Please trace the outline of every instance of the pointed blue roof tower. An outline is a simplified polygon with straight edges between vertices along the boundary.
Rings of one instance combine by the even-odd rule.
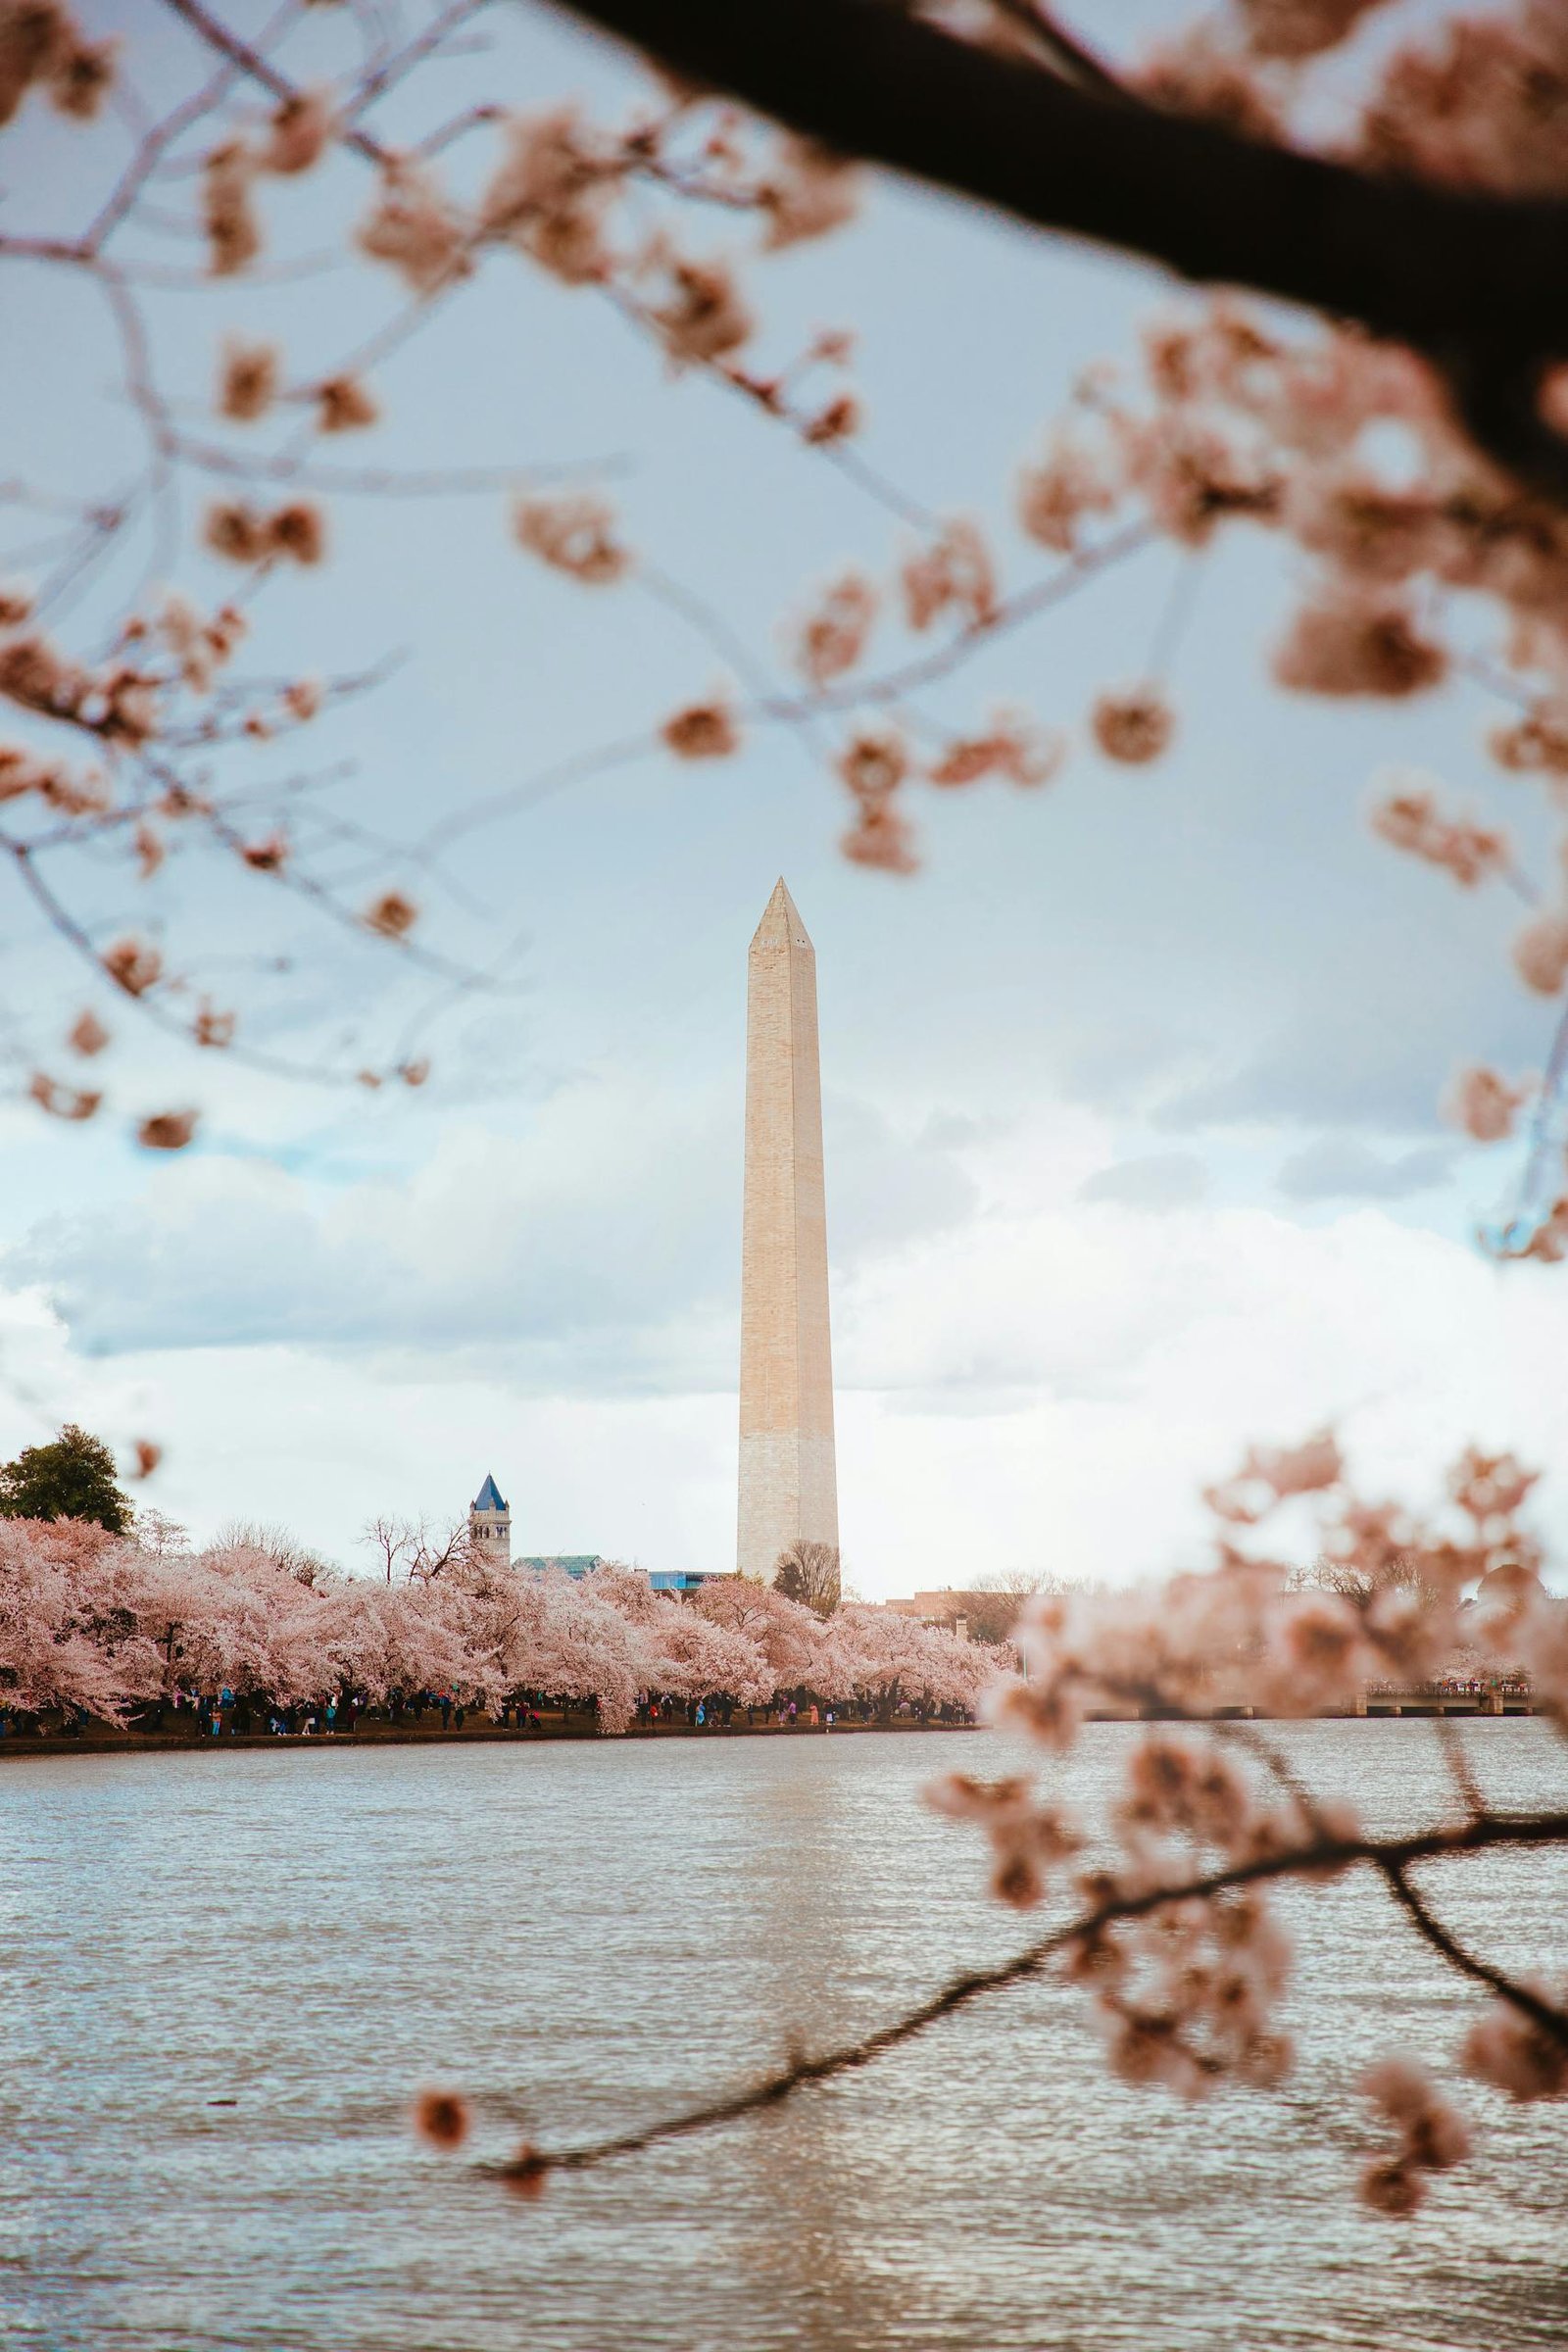
[[[510,1507],[501,1494],[492,1475],[488,1475],[469,1511],[469,1531],[474,1542],[483,1547],[483,1556],[501,1565],[510,1565],[512,1537]]]

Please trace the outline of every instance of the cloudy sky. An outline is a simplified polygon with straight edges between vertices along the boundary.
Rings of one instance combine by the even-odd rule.
[[[1265,660],[1293,582],[1278,547],[1238,538],[1193,571],[1155,548],[969,665],[921,708],[958,725],[1006,699],[1072,732],[1073,756],[1048,791],[926,796],[917,876],[868,874],[839,857],[843,793],[795,734],[755,731],[735,760],[686,767],[645,748],[566,781],[558,763],[640,739],[678,703],[734,675],[715,638],[777,669],[782,621],[846,560],[886,575],[912,541],[881,504],[737,400],[664,368],[608,309],[499,259],[377,374],[388,421],[353,455],[386,465],[593,466],[653,579],[594,593],[533,567],[508,539],[505,498],[333,501],[331,560],[264,616],[249,658],[266,672],[351,671],[399,655],[393,674],[312,730],[311,764],[346,770],[311,802],[382,841],[443,835],[435,862],[314,831],[313,852],[350,893],[394,881],[418,897],[431,948],[493,975],[485,991],[443,992],[253,882],[177,856],[143,889],[111,872],[80,880],[93,927],[154,927],[269,1047],[428,1050],[431,1083],[373,1095],[284,1084],[118,1029],[110,1108],[84,1131],[0,1108],[0,1448],[35,1441],[66,1417],[168,1446],[147,1498],[203,1536],[235,1515],[282,1521],[346,1563],[374,1513],[456,1511],[493,1470],[526,1550],[604,1550],[656,1566],[733,1564],[745,949],[777,874],[785,874],[818,950],[845,1561],[873,1595],[1020,1566],[1126,1578],[1192,1552],[1198,1489],[1240,1449],[1337,1420],[1370,1486],[1418,1493],[1467,1438],[1558,1456],[1568,1276],[1491,1266],[1471,1236],[1505,1197],[1511,1167],[1445,1128],[1436,1102],[1457,1061],[1539,1062],[1545,1024],[1506,977],[1511,906],[1396,858],[1363,824],[1370,780],[1391,766],[1429,769],[1478,808],[1514,815],[1479,746],[1492,711],[1465,683],[1408,712],[1353,714],[1274,692]],[[983,517],[1013,586],[1048,569],[1008,521],[1010,477],[1082,368],[1132,354],[1140,322],[1175,298],[1152,273],[883,182],[852,232],[758,265],[759,353],[780,360],[825,325],[854,328],[868,462],[926,509]],[[0,429],[7,467],[62,492],[132,477],[140,454],[96,289],[13,266],[0,279]],[[304,374],[396,308],[385,279],[361,268],[274,286],[148,294],[162,388],[199,432],[221,331],[277,333]],[[519,7],[421,103],[417,127],[482,94],[531,108],[572,93],[618,113],[642,85],[624,62],[539,8]],[[1111,768],[1087,747],[1083,718],[1100,686],[1139,678],[1178,611],[1176,747],[1156,767]],[[7,220],[70,227],[92,201],[87,145],[34,109],[6,139]],[[80,973],[8,903],[0,986],[11,1044],[59,1036],[85,1000]],[[274,253],[308,253],[365,199],[361,166],[267,194]],[[149,100],[186,88],[189,53],[123,0],[84,16],[129,28]],[[122,1141],[134,1112],[199,1101],[199,1144],[171,1157]],[[192,497],[178,575],[200,597],[228,584],[196,553]],[[715,625],[696,627],[656,591],[663,578],[702,599]],[[275,745],[247,755],[259,784],[299,760]],[[1128,42],[1169,11],[1107,10]],[[1568,1499],[1546,1488],[1543,1517],[1568,1534]]]

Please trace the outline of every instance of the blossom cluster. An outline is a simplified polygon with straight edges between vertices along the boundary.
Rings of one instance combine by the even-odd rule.
[[[1086,1990],[1117,2078],[1199,2096],[1226,2078],[1266,2088],[1289,2073],[1294,2052],[1280,2015],[1293,1954],[1267,1889],[1280,1877],[1321,1885],[1367,1857],[1367,1834],[1353,1806],[1314,1796],[1246,1714],[1290,1717],[1356,1707],[1370,1685],[1415,1686],[1462,1662],[1481,1674],[1529,1676],[1538,1710],[1568,1726],[1568,1604],[1542,1584],[1540,1548],[1519,1518],[1535,1480],[1512,1456],[1469,1451],[1452,1468],[1445,1507],[1429,1519],[1355,1495],[1334,1437],[1321,1432],[1296,1447],[1258,1448],[1208,1497],[1217,1522],[1214,1566],[1141,1592],[1039,1593],[1026,1603],[1014,1635],[1026,1673],[993,1692],[991,1715],[1058,1755],[1072,1748],[1086,1720],[1102,1712],[1203,1720],[1203,1728],[1149,1730],[1132,1745],[1108,1818],[1090,1825],[1023,1774],[990,1782],[954,1774],[928,1792],[940,1812],[977,1825],[990,1846],[992,1892],[1020,1911],[1067,1894],[1078,1902],[1052,1947],[1061,1980]],[[1420,2204],[1430,2177],[1461,2161],[1470,2144],[1465,2124],[1420,2070],[1392,2058],[1369,2074],[1362,2087],[1395,2132],[1395,2149],[1367,2162],[1359,2193],[1373,2211],[1402,2217]],[[1543,1987],[1524,1986],[1540,2015],[1504,1997],[1473,2027],[1458,2057],[1470,2076],[1521,2099],[1568,2093],[1568,2012]],[[1309,1577],[1265,1549],[1275,1513],[1318,1506],[1320,1551]],[[1392,1858],[1393,1891],[1424,1922]],[[1474,1821],[1479,1803],[1459,1765],[1459,1793]]]

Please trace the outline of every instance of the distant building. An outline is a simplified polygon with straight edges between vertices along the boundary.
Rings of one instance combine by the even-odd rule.
[[[501,1565],[511,1565],[511,1517],[509,1505],[501,1494],[492,1474],[487,1476],[469,1510],[469,1534],[481,1548],[485,1557]]]
[[[917,1592],[910,1596],[887,1599],[882,1605],[890,1612],[967,1636],[969,1614],[978,1613],[986,1598],[995,1598],[970,1590],[943,1589]]]
[[[525,1555],[517,1559],[514,1564],[518,1569],[541,1573],[555,1568],[563,1571],[574,1580],[580,1579],[605,1564],[601,1555]]]
[[[470,1534],[487,1560],[537,1576],[556,1569],[577,1581],[607,1564],[602,1554],[513,1555],[511,1508],[501,1494],[492,1475],[487,1476],[467,1514]],[[684,1595],[731,1572],[673,1570],[649,1573],[648,1582],[653,1591]]]

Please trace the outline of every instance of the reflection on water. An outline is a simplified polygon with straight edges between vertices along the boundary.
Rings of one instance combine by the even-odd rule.
[[[1021,1985],[858,2079],[808,2094],[786,2112],[514,2201],[409,2139],[406,2097],[423,2082],[472,2087],[483,2146],[606,2132],[736,2082],[799,2034],[813,2043],[864,2031],[956,1968],[1001,1957],[1028,1934],[983,1898],[976,1843],[914,1801],[933,1769],[993,1766],[992,1742],[979,1736],[362,1750],[40,1760],[0,1770],[0,2338],[8,2352],[619,2352],[1022,2350],[1166,2352],[1376,2345],[1392,2352],[1559,2345],[1568,2334],[1568,2118],[1464,2088],[1479,2152],[1402,2231],[1358,2213],[1348,2194],[1363,2137],[1336,2092],[1377,2049],[1404,2046],[1446,2068],[1469,2004],[1404,1925],[1356,1881],[1290,1900],[1318,1914],[1291,2010],[1303,2063],[1284,2097],[1226,2091],[1196,2110],[1107,2083],[1076,1996]],[[1517,1966],[1560,1964],[1568,1938],[1568,1863],[1501,1856],[1427,1882],[1453,1922]],[[1390,1828],[1446,1799],[1432,1726],[1380,1722],[1298,1727],[1285,1736],[1297,1757]],[[1564,1754],[1539,1723],[1467,1724],[1478,1771],[1499,1802],[1565,1801]],[[1059,1777],[1092,1795],[1135,1734],[1103,1726]]]

